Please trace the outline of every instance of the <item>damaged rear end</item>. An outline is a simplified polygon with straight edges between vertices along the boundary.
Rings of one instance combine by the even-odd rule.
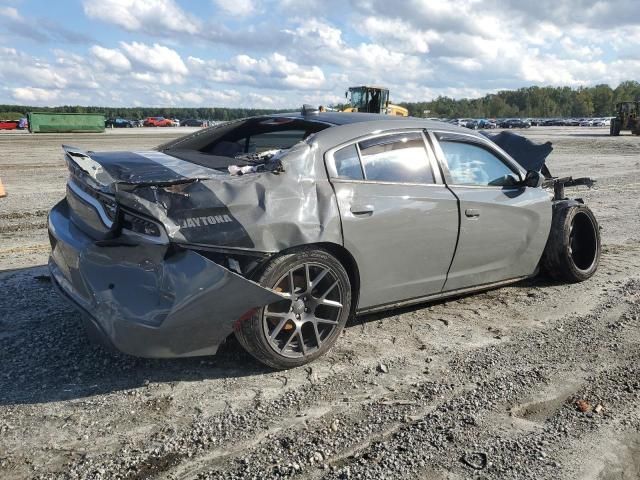
[[[249,315],[254,309],[283,299],[280,295],[247,279],[240,268],[226,257],[219,261],[215,249],[234,248],[252,243],[245,231],[223,202],[203,190],[202,182],[216,182],[229,176],[219,171],[186,162],[160,152],[119,152],[101,153],[85,152],[72,147],[63,147],[69,171],[66,197],[50,211],[48,226],[52,250],[49,266],[54,282],[64,296],[85,312],[90,330],[107,343],[128,354],[146,357],[171,357],[213,354],[234,328],[234,323]],[[210,254],[194,247],[193,238],[214,245]],[[251,251],[258,258],[264,253]]]

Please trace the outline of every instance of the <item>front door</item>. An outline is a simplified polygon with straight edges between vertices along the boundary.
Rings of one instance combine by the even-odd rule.
[[[460,202],[460,235],[455,255],[444,289],[446,291],[481,285],[534,274],[549,235],[551,217],[551,204],[548,193],[540,188],[522,187],[518,182],[523,173],[504,156],[489,145],[470,136],[448,133],[437,134],[436,152],[441,155],[447,168],[447,183]]]

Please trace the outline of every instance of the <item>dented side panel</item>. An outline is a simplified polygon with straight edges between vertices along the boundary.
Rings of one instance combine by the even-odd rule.
[[[119,204],[158,219],[163,223],[170,239],[175,242],[182,243],[248,249],[263,252],[278,252],[288,248],[311,243],[326,242],[342,244],[339,212],[332,188],[328,181],[322,160],[316,162],[317,146],[301,143],[291,149],[283,163],[286,172],[279,174],[267,172],[238,176],[224,175],[171,185],[135,185],[119,184],[115,195]]]

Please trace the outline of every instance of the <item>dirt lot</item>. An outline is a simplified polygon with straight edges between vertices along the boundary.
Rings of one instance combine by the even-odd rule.
[[[59,146],[63,142],[93,150],[144,149],[186,130],[113,131],[103,135],[0,135],[0,176],[9,193],[0,206],[0,478],[165,478],[295,478],[550,479],[638,479],[640,473],[640,137],[609,137],[603,129],[539,127],[523,132],[535,141],[553,141],[555,149],[548,163],[553,174],[589,175],[599,180],[596,189],[573,189],[572,194],[584,198],[601,222],[604,248],[601,267],[596,276],[583,284],[563,285],[540,278],[481,294],[353,320],[329,355],[306,368],[276,373],[259,366],[231,340],[216,357],[179,360],[142,360],[107,352],[88,342],[80,326],[80,315],[55,295],[44,267],[47,258],[46,211],[63,195],[66,175]],[[577,409],[576,400],[588,402],[586,413]]]

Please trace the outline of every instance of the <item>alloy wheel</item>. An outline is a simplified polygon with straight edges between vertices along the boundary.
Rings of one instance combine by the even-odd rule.
[[[343,307],[344,287],[336,274],[330,267],[317,263],[303,263],[295,266],[279,279],[273,288],[287,298],[283,300],[266,306],[262,310],[262,319],[264,331],[270,346],[279,354],[289,358],[298,358],[307,356],[317,351],[334,332],[338,326]]]

